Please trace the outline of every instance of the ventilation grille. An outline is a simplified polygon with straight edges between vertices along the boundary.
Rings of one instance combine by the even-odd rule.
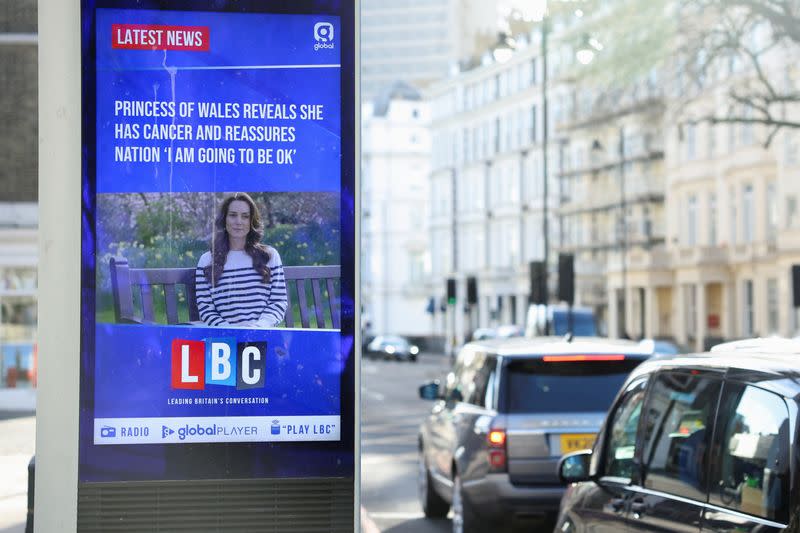
[[[219,532],[276,533],[289,531],[296,532],[335,532],[352,533],[354,529],[353,479],[264,479],[254,480],[81,483],[78,490],[78,532]]]

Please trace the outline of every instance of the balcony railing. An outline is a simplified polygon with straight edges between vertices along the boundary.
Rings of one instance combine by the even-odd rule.
[[[728,248],[719,246],[696,246],[692,247],[686,247],[677,249],[675,253],[675,260],[677,266],[683,266],[723,265],[729,262],[730,256]]]

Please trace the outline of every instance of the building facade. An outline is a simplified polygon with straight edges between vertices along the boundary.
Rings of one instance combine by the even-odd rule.
[[[362,172],[361,176],[362,220],[361,242],[362,266],[362,315],[363,327],[365,335],[398,334],[414,337],[430,337],[433,332],[432,316],[429,309],[429,295],[425,285],[430,269],[430,257],[427,226],[428,220],[427,204],[431,146],[429,126],[429,106],[421,100],[419,92],[409,84],[397,83],[372,103],[365,105],[362,116]]]
[[[498,39],[498,32],[505,31],[503,15],[517,0],[361,0],[361,93],[363,101],[370,101],[397,81],[411,83],[417,86],[424,86],[444,78],[461,64],[471,62]]]
[[[446,337],[450,346],[455,346],[480,327],[524,324],[530,290],[529,262],[544,258],[545,242],[544,219],[548,220],[548,239],[552,246],[558,239],[556,211],[559,195],[556,173],[560,141],[549,127],[548,159],[550,171],[544,172],[543,68],[540,50],[541,35],[535,30],[517,37],[517,50],[508,61],[496,61],[488,50],[480,66],[460,72],[430,87],[426,92],[432,113],[433,157],[430,177],[431,197],[431,295],[436,301],[438,332]],[[550,63],[549,75],[556,81],[571,65],[555,38],[556,57],[565,59]],[[446,303],[445,282],[449,277],[456,280],[457,296],[455,306]],[[476,278],[477,302],[472,303],[467,300],[467,280],[470,276]],[[545,174],[548,192],[545,200]]]
[[[455,48],[456,0],[364,0],[361,4],[361,94],[364,101],[372,100],[398,80],[413,83],[426,83],[446,76],[448,69],[456,54]]]
[[[665,117],[665,98],[655,78],[651,76],[620,89],[613,87],[600,90],[586,82],[566,87],[565,106],[555,115],[555,125],[564,140],[564,171],[560,174],[561,204],[558,213],[562,233],[557,250],[575,256],[576,304],[592,308],[602,326],[601,332],[614,337],[651,337],[658,334],[657,324],[652,323],[650,310],[655,308],[658,287],[669,288],[672,280],[665,258],[666,252],[664,139]]]
[[[37,193],[38,183],[37,142],[37,6],[35,0],[12,0],[3,3],[0,9],[0,84],[3,96],[0,102],[0,119],[5,126],[0,132],[0,211],[0,410],[33,408],[35,399],[33,394],[36,378],[36,346],[38,226]]]
[[[447,278],[457,279],[457,303],[446,307],[442,328],[455,346],[477,327],[522,323],[530,289],[528,263],[543,258],[545,210],[549,227],[550,295],[554,301],[554,258],[560,253],[574,254],[576,278],[575,304],[594,309],[602,332],[612,337],[669,338],[698,351],[722,340],[763,335],[796,336],[800,323],[793,299],[792,266],[800,265],[798,131],[784,128],[764,147],[772,130],[744,122],[714,125],[697,117],[727,114],[732,86],[751,87],[757,73],[742,60],[722,58],[701,81],[656,69],[618,85],[582,74],[573,60],[580,22],[553,29],[548,54],[548,167],[542,164],[542,54],[536,29],[524,36],[508,62],[500,63],[486,56],[484,64],[433,85],[426,93],[432,105],[433,146],[431,226],[432,260],[431,293],[442,302]],[[775,82],[797,87],[796,50],[778,47],[762,57],[762,70]],[[467,302],[465,281],[472,276],[478,280],[478,305]],[[783,117],[799,111],[794,104],[784,105]],[[546,202],[542,175],[549,175]]]
[[[797,130],[781,129],[767,146],[771,130],[761,125],[741,122],[713,124],[692,119],[712,114],[726,115],[730,102],[731,88],[747,86],[758,74],[744,62],[726,59],[713,65],[701,87],[689,96],[691,104],[670,110],[675,117],[666,137],[668,249],[674,275],[672,296],[674,303],[673,333],[677,339],[696,349],[706,347],[717,340],[771,335],[794,336],[798,335],[798,318],[793,299],[792,265],[800,264],[800,244],[797,204],[800,191],[800,174]],[[779,47],[761,57],[761,66],[766,77],[796,87],[796,68],[792,60],[798,51]],[[780,112],[797,117],[797,105],[788,105]]]

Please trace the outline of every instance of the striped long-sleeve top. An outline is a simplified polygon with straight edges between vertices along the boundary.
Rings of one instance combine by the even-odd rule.
[[[229,251],[226,260],[223,271],[216,286],[211,287],[211,280],[206,279],[204,268],[213,262],[211,252],[204,253],[199,260],[196,271],[196,295],[198,311],[202,320],[210,326],[232,326],[275,327],[283,320],[287,307],[287,292],[283,268],[279,254],[275,249],[268,247],[270,258],[267,266],[270,270],[270,283],[263,283],[263,277],[254,269],[252,258],[244,251]]]

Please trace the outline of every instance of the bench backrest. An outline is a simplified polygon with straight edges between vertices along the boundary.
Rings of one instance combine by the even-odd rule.
[[[153,288],[162,286],[165,307],[166,323],[179,324],[179,287],[183,285],[187,301],[189,322],[201,321],[196,305],[195,278],[195,268],[131,268],[125,258],[110,258],[110,269],[115,318],[118,323],[156,323]],[[339,301],[336,284],[342,275],[340,265],[324,266],[284,266],[289,303],[284,320],[286,327],[326,328],[326,309],[334,330],[340,327]],[[140,312],[136,311],[134,293],[139,294]],[[294,309],[299,311],[300,324],[295,324]],[[312,314],[316,322],[316,326],[311,325]],[[309,310],[309,296],[313,301]],[[292,286],[298,298],[293,296]]]

